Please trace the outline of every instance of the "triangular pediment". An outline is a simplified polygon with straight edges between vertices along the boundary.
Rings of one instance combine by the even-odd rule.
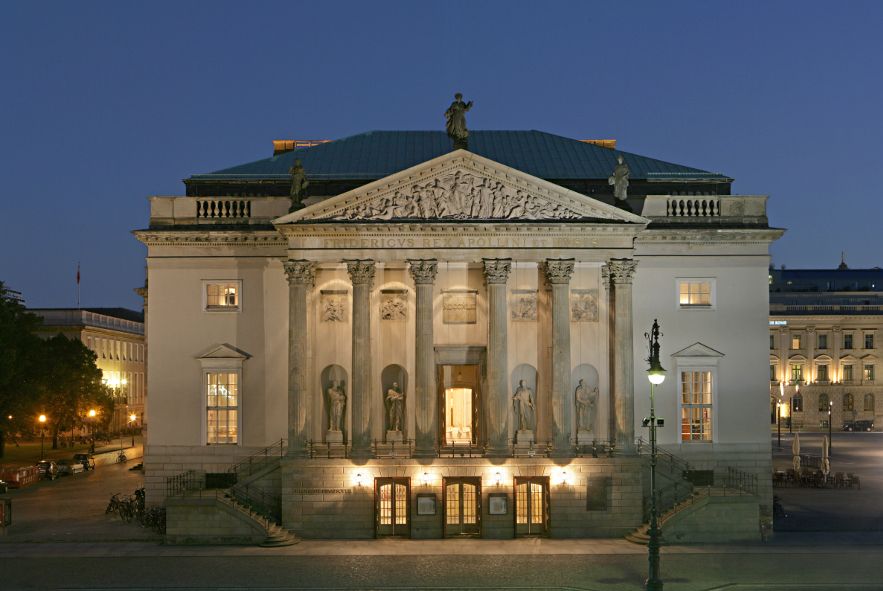
[[[244,360],[250,358],[251,355],[227,343],[222,343],[224,344],[214,345],[196,358],[201,359],[235,359]]]
[[[671,356],[677,358],[704,357],[724,357],[723,353],[705,345],[700,342],[697,342],[673,354]]]
[[[330,222],[380,222],[401,221],[406,222],[507,221],[608,221],[617,223],[646,224],[645,218],[464,150],[457,150],[277,219],[274,224]]]

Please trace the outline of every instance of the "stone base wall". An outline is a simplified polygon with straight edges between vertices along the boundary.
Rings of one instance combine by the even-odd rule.
[[[548,536],[560,538],[619,537],[641,524],[642,493],[640,459],[633,458],[586,458],[572,459],[560,464],[545,458],[491,460],[482,458],[435,459],[428,464],[415,459],[371,460],[357,465],[351,460],[308,460],[284,459],[281,467],[283,526],[305,538],[325,538],[362,539],[375,537],[375,478],[397,477],[410,479],[410,529],[401,533],[412,538],[440,538],[444,536],[443,478],[448,477],[476,477],[481,479],[481,537],[504,539],[516,536],[514,485],[515,477],[548,477],[550,485],[549,520]],[[435,494],[437,512],[433,515],[418,515],[417,494]],[[507,501],[506,514],[490,515],[488,498],[492,494],[504,494]]]
[[[260,544],[266,537],[266,532],[230,506],[220,502],[212,495],[207,497],[181,497],[169,498],[166,502],[167,519],[166,544]]]
[[[709,496],[698,501],[695,506],[684,510],[666,522],[662,528],[663,540],[668,544],[759,542],[761,539],[759,506],[754,498],[734,496],[730,497]]]

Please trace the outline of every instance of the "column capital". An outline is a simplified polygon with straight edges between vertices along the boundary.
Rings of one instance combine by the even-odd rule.
[[[610,259],[608,265],[614,284],[631,284],[637,265],[637,260],[626,258]]]
[[[611,278],[609,265],[603,264],[600,269],[601,277],[601,282],[603,287],[605,291],[609,291]]]
[[[485,279],[488,284],[506,284],[511,268],[511,259],[483,259]]]
[[[436,259],[408,259],[409,267],[409,272],[415,284],[434,284],[437,273],[437,263]]]
[[[375,265],[374,261],[370,259],[364,260],[346,260],[347,268],[351,280],[354,285],[361,284],[372,285],[375,273]]]
[[[315,263],[307,260],[296,260],[290,259],[284,262],[284,270],[287,276],[288,283],[291,285],[295,284],[312,285],[315,277]]]
[[[549,284],[565,284],[569,283],[574,270],[575,263],[573,259],[546,259],[544,267],[545,275]]]

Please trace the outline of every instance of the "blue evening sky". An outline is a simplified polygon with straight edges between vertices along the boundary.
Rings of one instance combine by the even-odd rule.
[[[734,193],[770,194],[770,223],[789,230],[772,249],[776,266],[833,268],[844,249],[851,267],[883,266],[881,195],[883,164],[883,2],[550,2],[447,1],[443,2],[177,2],[3,2],[0,11],[0,280],[23,293],[29,306],[75,306],[75,265],[82,263],[82,306],[141,306],[131,289],[143,283],[145,249],[129,233],[148,224],[147,195],[183,194],[182,178],[272,155],[271,140],[282,138],[338,138],[372,129],[443,129],[443,112],[457,90],[476,103],[468,118],[471,129],[539,129],[576,138],[616,138],[621,149],[734,176]]]

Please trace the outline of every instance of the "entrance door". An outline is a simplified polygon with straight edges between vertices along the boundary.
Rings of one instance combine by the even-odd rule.
[[[463,446],[476,445],[478,440],[480,410],[478,370],[478,365],[439,365],[439,406],[440,422],[443,445],[452,446]]]
[[[515,503],[516,535],[523,536],[543,536],[548,534],[549,526],[549,477],[515,477]]]
[[[410,531],[410,478],[375,478],[375,533],[377,537],[395,536],[402,537],[409,537]]]
[[[443,496],[445,533],[445,537],[470,536],[480,536],[481,496],[480,478],[445,478]]]

